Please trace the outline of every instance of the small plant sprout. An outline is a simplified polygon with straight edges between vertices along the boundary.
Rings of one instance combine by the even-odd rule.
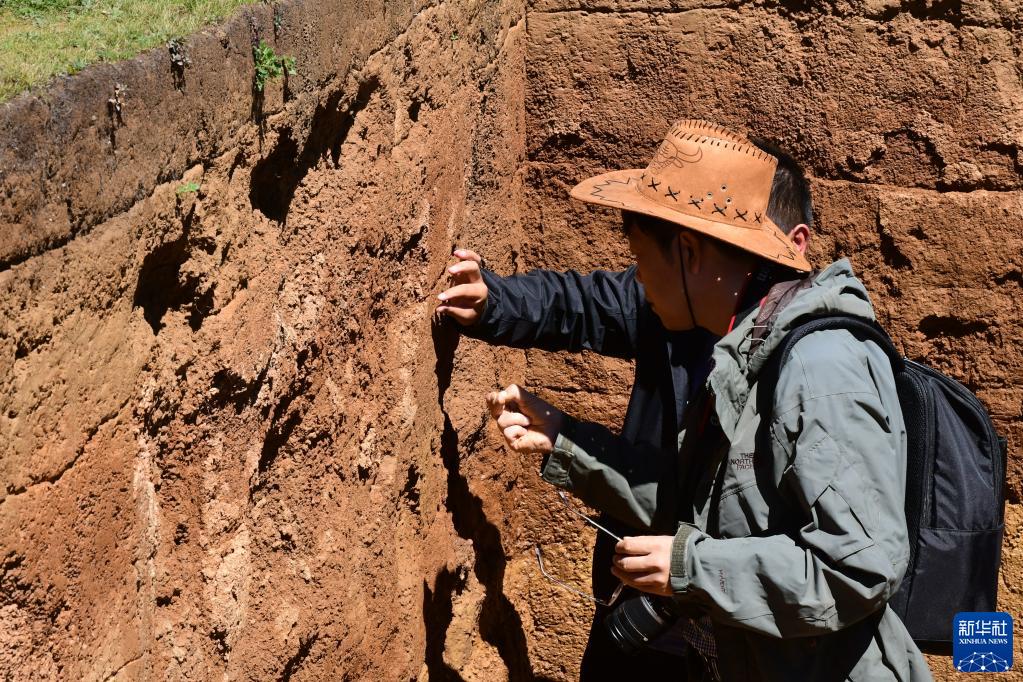
[[[189,181],[179,186],[176,190],[176,195],[182,195],[190,193],[196,193],[200,188],[200,184],[193,181]]]
[[[296,74],[294,57],[276,54],[272,47],[261,40],[253,49],[255,69],[255,82],[257,90],[262,92],[267,82],[280,77],[286,74],[290,76]]]

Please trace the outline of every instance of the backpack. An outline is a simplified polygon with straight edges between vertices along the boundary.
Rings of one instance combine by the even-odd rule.
[[[780,369],[797,342],[805,336],[820,330],[845,329],[861,340],[871,340],[885,352],[891,363],[908,438],[905,506],[910,552],[908,567],[900,587],[889,603],[915,641],[927,643],[951,642],[954,615],[959,612],[995,612],[1003,529],[1005,472],[1007,441],[999,436],[981,402],[965,386],[931,368],[902,356],[879,324],[856,317],[839,315],[809,318],[790,331],[772,353],[771,364]],[[768,329],[781,306],[772,306],[771,311],[762,311]]]

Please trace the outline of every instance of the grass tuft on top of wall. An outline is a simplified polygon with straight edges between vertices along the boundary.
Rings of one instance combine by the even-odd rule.
[[[42,83],[59,74],[72,74],[97,61],[115,61],[128,58],[170,39],[185,36],[226,17],[236,8],[254,0],[0,0],[0,102],[30,87]]]

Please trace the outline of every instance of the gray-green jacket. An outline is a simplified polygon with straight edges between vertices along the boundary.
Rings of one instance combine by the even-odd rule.
[[[672,472],[645,464],[659,461],[601,427],[568,419],[542,472],[546,480],[571,491],[591,505],[637,527],[674,535],[671,583],[681,606],[708,615],[714,625],[721,675],[727,680],[930,680],[930,671],[902,623],[886,605],[902,578],[909,560],[904,505],[906,454],[905,429],[890,365],[882,349],[843,330],[817,331],[798,342],[778,376],[774,401],[757,401],[758,379],[768,357],[798,317],[810,314],[849,314],[875,319],[868,294],[845,259],[830,265],[781,312],[770,335],[751,350],[752,314],[716,345],[708,383],[714,406],[691,405],[680,438],[679,464]],[[693,436],[707,418],[720,424],[728,443],[710,451]]]

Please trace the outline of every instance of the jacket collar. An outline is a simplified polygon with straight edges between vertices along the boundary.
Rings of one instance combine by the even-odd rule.
[[[841,314],[858,316],[870,320],[875,320],[874,311],[865,287],[854,275],[848,259],[842,259],[833,263],[813,277],[813,284],[798,294],[779,314],[772,330],[755,349],[751,349],[750,338],[758,307],[715,345],[712,355],[714,365],[707,382],[716,397],[715,408],[722,428],[727,438],[732,439],[737,424],[761,369],[788,332],[796,327],[803,317]]]

